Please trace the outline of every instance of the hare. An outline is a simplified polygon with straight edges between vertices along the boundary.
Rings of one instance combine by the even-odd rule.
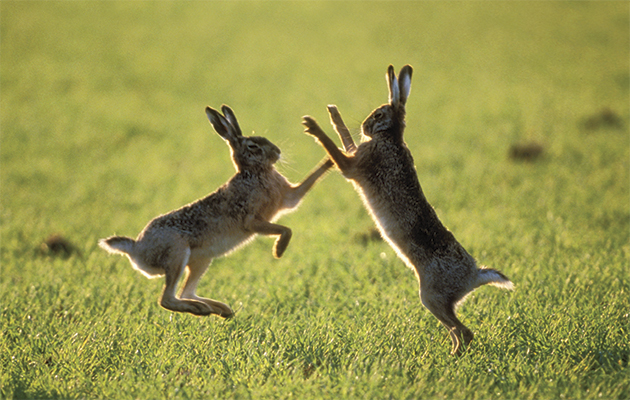
[[[453,235],[440,221],[436,213],[423,194],[417,175],[412,156],[403,138],[405,123],[405,105],[411,89],[412,66],[407,65],[402,68],[397,79],[393,68],[390,64],[386,75],[389,89],[389,102],[375,109],[362,124],[362,134],[367,139],[356,148],[335,106],[328,106],[332,124],[344,143],[345,152],[341,151],[310,116],[302,117],[306,133],[315,137],[324,148],[344,177],[352,182],[383,237],[393,248],[406,265],[414,271],[419,282],[421,303],[448,329],[453,344],[451,354],[459,355],[475,336],[455,315],[455,307],[472,291],[485,283],[512,290],[513,284],[507,277],[497,270],[477,266],[475,261],[458,242]]]
[[[100,240],[99,245],[109,252],[127,255],[134,268],[149,278],[165,275],[165,284],[159,304],[169,310],[200,315],[214,314],[229,319],[234,313],[227,304],[196,296],[197,284],[213,259],[231,252],[251,241],[256,234],[278,235],[273,248],[273,256],[280,258],[288,246],[292,233],[291,228],[273,223],[283,212],[296,208],[304,196],[316,182],[334,164],[328,159],[320,165],[299,185],[293,185],[273,167],[280,157],[280,149],[264,137],[243,136],[233,111],[228,106],[222,105],[223,114],[207,106],[206,113],[215,130],[230,146],[232,160],[237,172],[228,182],[206,197],[150,221],[136,240],[127,237],[115,236]],[[177,284],[185,268],[187,275],[180,296],[176,296]]]

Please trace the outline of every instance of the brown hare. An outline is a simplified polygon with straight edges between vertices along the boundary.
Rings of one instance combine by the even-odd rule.
[[[233,111],[225,104],[222,108],[223,115],[210,107],[206,108],[207,116],[216,131],[231,147],[231,156],[237,172],[228,182],[206,197],[150,221],[136,240],[127,237],[115,236],[103,239],[99,243],[107,252],[125,254],[130,260],[133,267],[149,278],[165,275],[165,284],[160,301],[161,306],[173,311],[204,315],[214,314],[226,318],[233,316],[233,310],[222,302],[196,296],[197,284],[213,259],[229,253],[251,241],[256,234],[278,235],[273,248],[273,255],[277,258],[281,257],[288,246],[292,233],[288,227],[273,223],[283,212],[296,208],[301,200],[318,179],[334,164],[328,159],[318,167],[299,185],[293,185],[273,167],[280,157],[280,149],[264,137],[243,136]],[[180,296],[176,295],[177,285],[184,269],[187,274]]]
[[[393,247],[400,258],[414,271],[419,282],[421,303],[433,313],[448,330],[453,343],[452,354],[460,354],[473,338],[473,333],[459,321],[455,314],[455,307],[474,289],[485,284],[491,284],[508,289],[513,289],[513,283],[499,271],[488,268],[479,268],[474,260],[458,242],[453,235],[440,221],[436,213],[425,197],[419,183],[412,156],[403,138],[405,123],[405,105],[411,89],[412,66],[403,66],[397,79],[391,64],[386,74],[389,90],[389,102],[375,109],[362,124],[362,134],[367,139],[356,148],[336,108],[332,106],[328,107],[332,123],[342,140],[345,150],[341,151],[323,131],[312,117],[306,116],[302,119],[307,133],[315,137],[323,147],[345,178],[352,182],[385,240]]]

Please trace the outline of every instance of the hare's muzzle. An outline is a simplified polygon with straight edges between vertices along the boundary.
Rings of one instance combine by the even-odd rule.
[[[273,163],[277,162],[280,158],[281,157],[281,153],[280,149],[276,147],[273,152]]]

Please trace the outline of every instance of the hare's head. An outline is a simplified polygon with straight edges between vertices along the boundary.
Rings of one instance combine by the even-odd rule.
[[[223,115],[216,110],[210,107],[206,107],[206,113],[215,130],[221,137],[227,141],[231,149],[232,159],[238,171],[256,169],[263,169],[270,168],[280,157],[281,152],[280,149],[264,137],[252,136],[248,137],[243,135],[233,112],[226,104],[222,106]]]
[[[389,91],[389,103],[383,105],[373,111],[362,124],[362,133],[370,138],[381,137],[389,137],[398,139],[402,139],[402,135],[405,125],[405,105],[410,92],[411,86],[412,68],[409,64],[402,68],[397,79],[392,65],[390,65],[386,75]]]

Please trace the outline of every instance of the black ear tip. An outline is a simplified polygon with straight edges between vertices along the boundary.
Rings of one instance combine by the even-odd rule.
[[[205,111],[208,116],[217,116],[215,115],[220,114],[216,110],[209,106],[206,106]]]

